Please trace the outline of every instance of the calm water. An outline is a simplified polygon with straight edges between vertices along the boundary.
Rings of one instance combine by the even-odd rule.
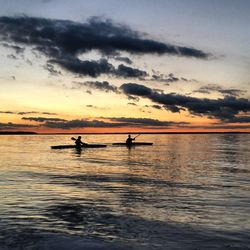
[[[250,135],[230,134],[212,135],[142,135],[136,140],[154,142],[154,146],[130,148],[112,146],[110,142],[120,142],[126,139],[126,135],[88,135],[83,137],[88,143],[107,143],[109,147],[101,149],[85,149],[80,152],[73,149],[51,150],[50,145],[71,144],[70,135],[16,136],[0,136],[0,249],[65,249],[69,250],[92,249],[250,249]]]

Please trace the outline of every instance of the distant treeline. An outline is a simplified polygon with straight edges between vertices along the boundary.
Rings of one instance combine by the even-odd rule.
[[[16,131],[0,131],[0,135],[65,135],[69,134],[69,135],[73,134],[80,135],[78,134],[93,135],[98,135],[121,134],[249,134],[250,132],[228,131],[229,132],[119,132],[121,133],[117,132],[113,133],[112,132],[108,133],[81,133],[83,132],[75,133],[38,133],[34,132]]]
[[[38,134],[36,132],[32,132],[18,131],[0,131],[0,135],[33,135]]]
[[[142,134],[250,134],[250,132],[234,131],[230,131],[226,132],[226,131],[224,132],[113,132],[105,133],[101,132],[93,133],[81,133],[83,132],[75,133],[42,133],[39,135],[68,135],[66,134],[70,135],[74,134],[79,135],[101,135],[122,134],[140,134],[144,135]]]

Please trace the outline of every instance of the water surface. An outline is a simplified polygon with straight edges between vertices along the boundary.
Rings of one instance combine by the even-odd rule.
[[[71,144],[70,135],[40,135],[0,136],[0,249],[110,249],[250,249],[250,166],[249,161],[250,135],[240,134],[226,134],[192,135],[141,135],[136,141],[154,142],[153,146],[131,148],[112,146],[111,142],[121,142],[127,138],[123,135],[87,135],[82,138],[90,143],[108,143],[107,148],[77,150],[73,149],[51,150],[50,145]]]

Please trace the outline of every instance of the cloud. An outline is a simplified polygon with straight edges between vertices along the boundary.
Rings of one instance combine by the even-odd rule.
[[[128,100],[132,101],[139,102],[140,99],[138,99],[140,98],[135,96],[129,95],[127,95]]]
[[[9,111],[0,111],[0,113],[5,114],[17,114],[15,112]]]
[[[238,89],[233,88],[225,89],[220,86],[216,84],[210,84],[203,86],[198,89],[192,92],[197,93],[210,94],[214,92],[218,92],[225,96],[232,96],[236,97],[241,95],[245,93],[246,91]]]
[[[6,48],[13,49],[14,50],[16,54],[22,54],[24,52],[25,48],[15,45],[6,43],[1,43],[2,46]]]
[[[100,110],[105,110],[108,108],[104,107],[100,107],[93,105],[89,104],[91,105],[86,105],[87,108],[90,108]]]
[[[62,75],[61,71],[56,70],[54,66],[55,65],[53,65],[49,63],[48,63],[44,66],[44,70],[45,68],[51,75],[55,76]]]
[[[126,123],[130,124],[130,126],[150,126],[166,127],[179,125],[190,124],[187,122],[181,122],[165,121],[161,121],[156,119],[146,118],[134,118],[120,117],[118,118],[108,118],[112,121]]]
[[[91,127],[100,128],[110,128],[131,127],[137,127],[158,128],[156,127],[166,128],[174,126],[178,126],[188,124],[190,123],[184,122],[162,121],[156,119],[144,118],[137,118],[115,117],[101,117],[102,120],[77,120],[61,121],[63,122],[57,121],[49,121],[45,122],[42,126],[50,128],[70,129],[77,128],[87,128]]]
[[[157,109],[162,109],[162,106],[158,105],[153,105],[150,107]]]
[[[189,82],[195,82],[197,81],[193,79],[189,79],[182,77],[178,77],[173,74],[174,73],[168,73],[170,74],[166,75],[154,70],[152,70],[153,72],[153,74],[150,80],[153,81],[163,82],[167,84],[168,85],[170,84],[168,83],[180,82],[178,81]]]
[[[83,87],[87,87],[91,89],[95,89],[107,92],[110,92],[119,93],[118,90],[119,89],[115,86],[110,84],[110,83],[106,81],[100,82],[102,81],[92,81],[80,82],[76,82],[76,81],[72,83],[74,83],[74,87],[79,88]]]
[[[216,118],[222,120],[231,119],[241,112],[250,112],[250,100],[243,98],[238,98],[231,96],[226,96],[222,99],[209,99],[205,98],[201,99],[173,93],[166,94],[161,91],[154,90],[143,85],[134,83],[124,83],[120,88],[126,95],[146,98],[150,100],[155,103],[163,105],[164,107],[172,112],[180,112],[180,110],[188,110],[192,114],[202,116],[206,116],[212,118]]]
[[[222,126],[212,126],[209,128],[215,129],[233,129],[231,130],[236,129],[244,129],[242,130],[246,129],[250,129],[250,125],[226,125]],[[210,127],[206,127],[208,128]]]
[[[0,111],[0,113],[5,114],[10,114],[23,115],[32,114],[36,114],[51,115],[57,115],[57,113],[45,112],[29,111]]]
[[[7,123],[0,123],[0,130],[12,129],[27,128],[33,128],[37,127],[37,126],[25,124],[20,124],[9,122]]]
[[[82,75],[87,75],[95,78],[101,75],[102,74],[112,74],[116,71],[113,65],[109,63],[106,59],[101,59],[97,61],[93,60],[87,60],[83,61],[75,57],[69,57],[64,56],[64,58],[61,58],[49,60],[49,63],[55,63],[59,65],[63,68],[73,73],[76,73]]]
[[[209,126],[202,125],[204,126],[189,125],[185,126],[187,125],[180,126],[181,128],[192,129],[203,129],[216,130],[221,129],[225,130],[225,129],[229,130],[242,129],[242,130],[249,129],[250,127],[250,125],[223,125],[217,124],[215,125],[207,125]]]
[[[91,127],[100,128],[119,127],[122,127],[127,125],[128,124],[120,123],[114,123],[106,122],[99,120],[91,120],[93,121],[85,120],[80,120],[76,119],[78,120],[73,120],[62,122],[46,122],[43,126],[50,128],[59,128],[63,129],[82,128],[87,128]]]
[[[75,57],[69,56],[68,57],[64,56],[64,58],[57,59],[53,59],[49,60],[45,68],[51,72],[51,74],[55,72],[54,68],[51,67],[53,63],[57,64],[63,68],[73,73],[75,73],[81,75],[86,75],[95,78],[101,75],[102,74],[113,75],[118,77],[131,78],[138,78],[140,79],[148,75],[147,72],[134,68],[126,66],[122,64],[117,67],[119,68],[115,68],[112,64],[107,61],[107,59],[93,60],[86,60],[84,61],[79,59]]]
[[[67,120],[59,118],[55,118],[39,117],[22,117],[22,120],[26,120],[38,122],[62,122]]]
[[[168,83],[171,83],[176,82],[181,80],[177,77],[173,75],[175,74],[171,73],[169,75],[159,74],[161,75],[157,74],[153,74],[152,76],[152,80],[155,80]]]
[[[158,105],[144,105],[145,108],[151,108],[158,109],[158,110],[162,109],[162,106]]]
[[[7,58],[15,60],[19,59],[18,58],[18,57],[12,54],[8,55],[7,54]]]
[[[126,66],[122,64],[121,63],[118,67],[118,68],[115,72],[116,75],[121,77],[128,78],[135,78],[144,79],[144,77],[148,75],[146,71],[144,71],[134,68]]]
[[[224,120],[223,123],[250,123],[250,116],[236,116],[238,117],[234,117],[230,119]]]
[[[84,23],[75,22],[67,20],[59,20],[24,16],[18,17],[12,17],[2,16],[0,19],[0,38],[6,46],[14,48],[18,54],[23,49],[17,45],[30,46],[34,50],[44,55],[49,59],[48,63],[60,65],[64,69],[73,73],[81,74],[96,77],[104,73],[111,73],[114,67],[104,59],[97,61],[80,60],[78,56],[96,49],[104,55],[116,55],[121,52],[126,52],[139,55],[148,54],[156,54],[161,55],[166,54],[185,57],[192,57],[200,59],[208,59],[210,54],[198,49],[170,44],[163,43],[163,42],[145,38],[143,34],[133,30],[129,27],[124,25],[115,23],[110,20],[105,20],[95,17],[90,19]],[[130,70],[130,74],[142,74],[144,73],[133,70]],[[123,73],[129,71],[123,67],[120,71]],[[16,45],[12,45],[14,42]]]
[[[130,95],[143,97],[144,96],[146,97],[151,95],[153,90],[143,85],[138,84],[134,83],[126,83],[120,86],[122,87],[120,87],[124,92],[125,94]]]
[[[59,115],[57,113],[47,112],[42,112],[39,114],[50,115]]]
[[[117,61],[119,61],[124,62],[128,64],[132,64],[133,63],[131,59],[127,57],[125,57],[117,56],[113,58]]]

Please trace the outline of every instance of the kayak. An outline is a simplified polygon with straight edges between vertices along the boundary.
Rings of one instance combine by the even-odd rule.
[[[112,143],[112,145],[121,146],[146,146],[153,145],[153,143],[147,142],[133,142],[132,145],[128,145],[125,143]]]
[[[100,148],[105,147],[108,145],[100,144],[85,144],[80,146],[82,147],[80,148]],[[51,146],[51,149],[62,149],[73,148],[77,148],[76,145],[59,145],[57,146]]]

